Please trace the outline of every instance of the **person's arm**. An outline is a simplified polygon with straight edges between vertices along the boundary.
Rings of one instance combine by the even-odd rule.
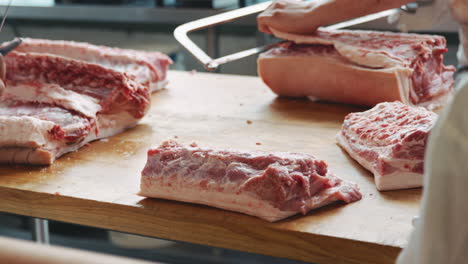
[[[105,263],[120,264],[157,264],[157,263],[104,254],[74,249],[55,246],[48,246],[26,241],[10,238],[0,237],[0,263],[17,264],[80,264],[84,263],[89,264],[101,264]]]
[[[6,66],[3,55],[0,54],[0,91],[2,91],[6,88],[5,87],[4,81],[6,77]]]
[[[413,0],[319,0],[306,2],[295,0],[277,0],[270,5],[265,11],[258,15],[257,20],[259,30],[266,33],[271,33],[269,29],[271,27],[283,32],[303,34],[313,33],[318,27],[333,24],[355,18],[385,10],[399,7],[403,5],[415,1]]]
[[[458,55],[459,62],[460,66],[468,66],[468,25],[467,25],[460,27],[460,34],[459,32],[460,40],[460,45]]]
[[[406,246],[398,258],[397,264],[435,264],[442,263],[451,264],[466,263],[468,256],[468,225],[466,221],[468,214],[466,186],[468,186],[468,177],[466,173],[468,169],[466,162],[468,158],[468,118],[465,111],[468,100],[468,70],[459,73],[455,86],[456,93],[450,105],[445,107],[430,135],[425,162],[424,189],[420,216]],[[449,0],[453,17],[460,23],[460,48],[458,56],[460,66],[468,66],[468,60],[466,56],[468,49],[468,0]]]
[[[460,66],[468,66],[468,8],[468,0],[449,0],[450,9],[452,14],[456,21],[460,24],[459,33],[460,45],[458,53],[458,57]]]
[[[430,135],[424,169],[425,174],[423,195],[420,216],[412,233],[408,243],[398,258],[397,264],[458,264],[467,263],[468,255],[468,224],[466,220],[468,216],[468,195],[466,191],[468,184],[468,166],[467,162],[468,158],[468,117],[465,113],[468,100],[468,74],[463,74],[457,83],[457,91],[451,104],[444,109]]]

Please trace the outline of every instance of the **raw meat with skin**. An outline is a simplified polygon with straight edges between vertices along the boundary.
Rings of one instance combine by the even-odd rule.
[[[289,41],[260,55],[258,62],[258,72],[262,79],[275,93],[285,96],[309,96],[314,99],[372,106],[381,102],[397,100],[409,105],[423,106],[429,109],[434,109],[443,105],[451,96],[453,89],[453,80],[454,66],[443,66],[443,54],[447,51],[445,38],[441,36],[384,32],[339,30],[331,31],[320,29],[313,35],[299,35],[280,32],[272,29],[275,36]]]
[[[150,105],[150,87],[165,83],[165,76],[170,60],[166,55],[148,53],[147,63],[152,63],[152,69],[144,63],[144,52],[107,48],[83,43],[26,39],[16,50],[1,58],[6,67],[6,74],[3,79],[4,84],[0,89],[0,163],[21,163],[43,165],[50,164],[58,157],[68,152],[73,151],[93,140],[114,135],[134,126],[146,113]],[[139,54],[140,58],[131,60],[132,53]],[[157,63],[157,55],[162,59]]]
[[[164,87],[167,84],[166,77],[167,68],[172,62],[170,58],[164,54],[159,52],[149,52],[124,49],[93,45],[85,43],[70,41],[61,41],[38,39],[23,38],[22,44],[14,51],[28,53],[43,53],[56,55],[96,64],[124,73],[130,74],[135,76],[137,81],[145,85],[149,85],[152,92]]]
[[[336,201],[342,201],[349,203],[361,199],[361,194],[355,184],[340,179],[330,172],[326,163],[307,154],[289,153],[242,152],[227,150],[217,150],[199,147],[195,144],[187,145],[182,145],[174,141],[167,141],[157,148],[148,151],[148,159],[145,167],[142,172],[141,186],[139,195],[143,196],[203,204],[256,216],[269,221],[276,221],[300,213],[305,214],[311,210]]]
[[[419,187],[423,186],[423,179],[424,157],[428,136],[437,119],[436,114],[421,107],[413,107],[405,105],[400,102],[392,102],[390,103],[380,103],[373,108],[364,112],[352,113],[346,116],[341,130],[337,136],[338,143],[355,160],[374,174],[374,179],[378,190],[392,190]]]

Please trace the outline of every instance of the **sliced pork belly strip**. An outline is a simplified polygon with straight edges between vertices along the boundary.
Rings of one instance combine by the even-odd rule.
[[[5,84],[0,90],[0,163],[22,163],[42,165],[50,164],[58,157],[68,152],[76,150],[88,142],[100,138],[114,135],[134,126],[146,113],[150,105],[150,84],[141,82],[132,73],[128,74],[105,66],[105,63],[98,64],[83,60],[46,53],[30,52],[23,52],[13,51],[4,57],[7,73],[3,80]],[[113,56],[104,54],[100,59],[104,60],[108,58],[107,64],[112,65]],[[73,54],[78,50],[63,48]],[[89,56],[84,48],[82,56]],[[139,63],[134,63],[135,67],[139,67]],[[165,74],[166,68],[161,69]],[[163,82],[157,82],[158,86]]]
[[[410,105],[420,105],[431,109],[439,107],[449,98],[453,89],[453,78],[454,66],[443,66],[443,53],[447,52],[445,38],[438,36],[382,32],[338,30],[334,31],[320,30],[314,35],[299,35],[280,32],[272,29],[276,36],[293,42],[270,50],[260,56],[258,62],[259,74],[267,85],[277,94],[287,96],[311,96],[319,99],[372,106],[380,102],[398,100]]]
[[[345,118],[342,129],[337,136],[338,143],[355,160],[374,174],[375,182],[378,190],[391,190],[418,187],[423,186],[423,179],[424,157],[428,136],[437,119],[436,114],[421,107],[411,107],[398,102],[380,103],[368,111],[350,114]]]
[[[31,120],[24,123],[40,124],[38,131],[44,134],[45,131],[56,139],[66,139],[68,144],[70,144],[81,139],[89,134],[90,128],[94,125],[92,119],[82,116],[77,113],[58,107],[45,104],[35,104],[31,103],[25,104],[16,102],[12,103],[0,103],[0,117],[2,121],[0,124],[4,125],[11,130],[16,122],[8,123],[13,120],[18,119]],[[10,137],[17,140],[25,134],[29,134],[25,131],[30,131],[30,135],[34,134],[35,129],[31,129],[26,126],[19,128],[27,130],[20,133],[10,132],[3,134],[0,138],[1,145],[9,145],[5,143],[5,138]],[[35,143],[34,146],[38,147],[45,144],[45,140],[41,140],[41,143]],[[14,145],[21,144],[18,140]],[[20,124],[23,123],[19,121],[16,123]],[[44,139],[48,137],[43,136]]]
[[[148,159],[145,167],[142,172],[141,186],[139,195],[143,196],[203,204],[256,216],[269,221],[276,221],[300,213],[304,214],[311,210],[336,201],[352,202],[360,199],[361,195],[356,185],[338,178],[329,171],[326,163],[307,154],[286,153],[242,152],[227,150],[217,150],[199,147],[195,144],[185,146],[173,141],[167,141],[157,148],[148,151]]]
[[[166,73],[168,68],[172,61],[167,55],[159,52],[151,52],[123,49],[94,45],[88,43],[69,41],[64,41],[37,39],[24,38],[22,43],[16,50],[17,52],[34,53],[40,53],[51,54],[96,64],[135,76],[138,82],[149,86],[152,91],[157,89],[163,87],[166,82]]]
[[[102,113],[111,113],[115,111],[128,111],[136,118],[142,118],[149,107],[149,91],[147,87],[134,80],[125,74],[94,64],[58,56],[36,53],[24,53],[12,52],[4,58],[7,66],[6,87],[2,95],[7,99],[12,98],[18,101],[35,102],[54,104],[88,115],[92,115],[90,111],[98,111]],[[30,98],[33,92],[41,96]],[[74,106],[69,105],[77,98],[80,102],[75,102]],[[92,105],[98,102],[100,106]]]
[[[92,120],[59,107],[41,104],[16,104],[7,105],[3,102],[0,106],[0,163],[25,163],[43,165],[52,163],[56,157],[78,148],[87,142],[85,138],[95,137],[95,133],[92,129],[95,125]]]

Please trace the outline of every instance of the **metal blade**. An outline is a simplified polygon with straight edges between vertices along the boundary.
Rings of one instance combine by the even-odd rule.
[[[342,22],[332,25],[325,27],[327,29],[332,30],[346,28],[352,26],[357,25],[376,20],[382,18],[390,16],[398,13],[400,9],[391,9],[389,10],[388,10],[372,14],[354,19]]]
[[[16,48],[22,43],[22,39],[21,38],[17,38],[12,41],[9,42],[1,47],[0,48],[0,54],[4,56],[8,54],[10,52]]]
[[[247,57],[264,52],[283,43],[287,42],[285,41],[281,41],[276,43],[275,43],[246,50],[235,53],[215,59],[209,62],[205,67],[209,70],[214,70],[220,65]]]

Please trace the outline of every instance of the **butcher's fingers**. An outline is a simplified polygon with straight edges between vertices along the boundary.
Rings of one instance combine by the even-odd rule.
[[[299,0],[276,0],[278,1],[274,1],[269,7],[270,11],[272,9],[277,9],[294,8],[301,8],[303,7],[299,4],[297,4],[303,1]]]
[[[297,0],[280,0],[272,3],[265,11],[258,15],[257,20],[259,31],[271,34],[270,28],[274,28],[286,32],[312,32],[318,27],[307,23],[306,17],[314,6],[313,2],[304,2]]]
[[[468,0],[449,0],[449,4],[451,9],[452,14],[457,21],[461,24],[463,24],[468,25]]]

